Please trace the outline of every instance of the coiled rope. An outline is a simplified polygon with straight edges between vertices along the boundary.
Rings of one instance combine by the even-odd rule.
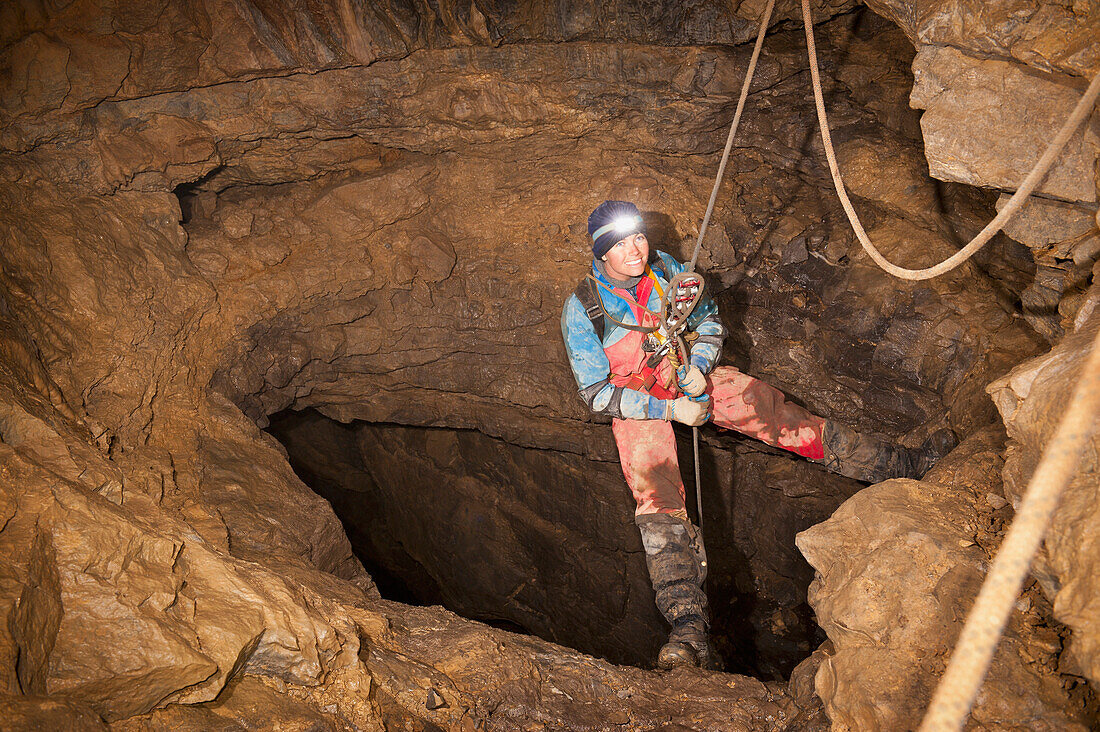
[[[1045,175],[1073,133],[1091,111],[1100,92],[1100,71],[1096,75],[1066,122],[1008,202],[993,220],[962,249],[939,264],[924,269],[910,269],[897,266],[888,261],[874,246],[864,229],[848,197],[838,165],[832,143],[822,94],[809,0],[802,0],[802,9],[814,95],[821,134],[831,174],[839,198],[851,225],[864,249],[879,266],[891,275],[906,280],[925,280],[946,273],[963,263],[983,246],[1012,218]]]

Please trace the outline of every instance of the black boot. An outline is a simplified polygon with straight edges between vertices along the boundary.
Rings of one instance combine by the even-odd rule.
[[[702,587],[706,574],[706,555],[697,530],[690,522],[668,514],[649,514],[636,517],[646,555],[646,560],[659,611],[672,626],[668,641],[659,651],[657,662],[660,669],[683,665],[712,668],[714,662],[708,639],[709,624],[707,610],[707,599]]]
[[[910,449],[858,433],[846,426],[830,420],[825,420],[822,438],[825,455],[823,459],[813,461],[823,464],[831,471],[845,476],[872,483],[894,478],[908,478],[919,479],[943,456],[957,445],[957,440],[951,430],[943,429],[934,434],[919,448]]]

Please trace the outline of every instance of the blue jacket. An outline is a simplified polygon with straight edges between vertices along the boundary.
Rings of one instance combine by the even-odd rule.
[[[665,417],[669,400],[657,398],[646,392],[614,385],[611,381],[611,364],[605,349],[611,348],[631,332],[605,317],[603,339],[598,337],[592,322],[577,296],[574,292],[566,301],[563,309],[561,327],[571,367],[582,399],[594,413],[625,419],[661,419]],[[688,327],[699,336],[692,346],[690,362],[704,373],[709,373],[717,362],[726,335],[713,300],[705,294],[690,317]],[[604,308],[613,319],[629,324],[639,324],[627,302],[610,291],[613,286],[597,267],[594,258],[592,268],[594,277],[608,286],[596,288]],[[652,250],[650,264],[663,289],[671,278],[686,268],[667,253]],[[660,296],[654,288],[644,306],[660,313]]]

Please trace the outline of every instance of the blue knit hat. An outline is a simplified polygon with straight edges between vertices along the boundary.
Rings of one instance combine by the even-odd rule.
[[[619,241],[630,235],[645,232],[645,227],[639,209],[632,202],[607,200],[600,204],[588,217],[588,232],[592,240],[592,252],[598,260]]]

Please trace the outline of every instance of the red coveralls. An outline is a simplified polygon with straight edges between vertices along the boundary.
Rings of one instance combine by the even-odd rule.
[[[822,430],[825,420],[788,401],[779,390],[732,367],[720,365],[708,375],[706,392],[713,401],[712,422],[719,427],[733,430],[811,459],[823,459]],[[637,503],[636,515],[658,513],[679,513],[685,511],[685,492],[679,469],[674,433],[670,422],[658,419],[613,419],[613,430],[625,479]],[[658,398],[671,399],[681,395],[671,366],[665,358],[655,370],[656,379],[649,388],[640,387],[638,374],[644,373],[647,355],[642,348],[644,333],[628,330],[623,337],[604,350],[611,363],[611,383],[644,391]],[[649,303],[653,287],[650,279],[644,278],[637,286],[637,299],[627,290],[614,287],[614,293],[627,302],[640,325],[656,325],[660,316],[640,305],[638,301]]]

